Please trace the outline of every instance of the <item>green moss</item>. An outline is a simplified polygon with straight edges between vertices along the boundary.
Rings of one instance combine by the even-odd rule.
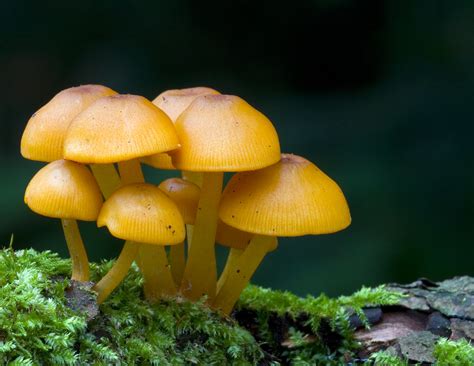
[[[325,296],[300,298],[288,292],[274,291],[251,285],[245,290],[237,307],[237,314],[244,311],[252,313],[256,318],[256,331],[253,335],[232,319],[223,319],[202,305],[185,301],[165,300],[152,306],[143,300],[141,276],[136,268],[132,269],[124,282],[101,307],[100,314],[90,321],[87,313],[79,313],[69,308],[64,292],[69,285],[70,262],[59,258],[55,253],[29,250],[15,252],[8,249],[0,251],[0,364],[25,365],[51,364],[58,365],[108,365],[112,364],[177,365],[199,364],[212,365],[252,365],[263,363],[277,365],[282,360],[293,365],[343,365],[354,355],[357,345],[353,340],[349,320],[349,313],[363,314],[362,306],[396,303],[401,296],[380,287],[373,289],[364,288],[350,296],[331,299]],[[467,342],[452,342],[443,340],[438,343],[435,352],[440,365],[459,364],[473,364],[474,350]],[[277,359],[265,352],[281,345],[270,325],[275,316],[290,319],[285,341],[291,343]],[[297,323],[312,329],[317,335],[323,325],[331,331],[336,331],[341,340],[337,349],[331,349],[317,337],[309,337],[297,327]],[[92,280],[97,280],[110,268],[111,262],[98,265],[92,264]],[[379,353],[376,364],[396,365],[389,354]]]

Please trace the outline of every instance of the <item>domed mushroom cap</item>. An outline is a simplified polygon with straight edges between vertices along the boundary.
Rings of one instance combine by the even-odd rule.
[[[241,230],[263,235],[276,236],[298,236],[310,234],[320,234],[336,232],[345,228],[350,224],[351,220],[349,209],[343,193],[337,184],[312,163],[305,159],[296,155],[282,154],[282,158],[279,163],[258,171],[238,173],[233,176],[225,189],[220,203],[219,216],[227,224]]]
[[[200,196],[200,188],[194,183],[178,178],[171,178],[162,182],[159,187],[177,206],[186,225],[187,224],[194,224],[195,219]]]
[[[280,159],[280,149],[278,137],[275,129],[268,118],[237,96],[223,95],[205,95],[197,98],[178,118],[175,124],[176,129],[181,142],[181,148],[171,154],[174,166],[181,170],[209,172],[216,171],[242,171],[259,169],[275,163]]]
[[[226,224],[221,220],[219,220],[217,228],[216,237],[216,242],[221,245],[232,248],[237,249],[244,250],[248,245],[255,234],[239,230],[233,227]],[[272,237],[273,246],[271,250],[275,250],[278,244],[276,237]]]
[[[117,190],[104,204],[98,218],[97,223],[98,227],[107,226],[112,235],[118,238],[143,243],[163,245],[168,245],[181,243],[185,237],[185,233],[184,222],[176,205],[159,188],[150,184],[142,183],[125,186]]]
[[[117,94],[112,89],[99,85],[84,85],[82,86],[69,88],[62,91],[55,96],[45,105],[36,112],[29,120],[23,134],[21,141],[21,152],[22,156],[28,159],[47,162],[58,160],[63,158],[63,145],[67,130],[72,120],[80,113],[100,98]]]
[[[213,89],[205,87],[196,87],[192,88],[168,90],[162,93],[153,100],[153,103],[167,114],[174,123],[179,116],[197,97],[205,95],[215,95],[220,93]],[[160,153],[142,158],[142,163],[161,169],[174,170],[175,168],[173,165],[171,157],[165,153]]]
[[[28,185],[26,189],[24,200],[31,210],[37,213],[48,217],[90,221],[96,220],[103,202],[100,190],[91,172],[84,166],[78,163],[64,160],[59,160],[48,164],[37,172]]]
[[[74,119],[71,123],[67,132],[64,147],[64,156],[68,159],[84,163],[110,163],[128,160],[174,149],[179,148],[179,141],[173,124],[167,115],[144,97],[132,95],[115,95],[98,100]]]
[[[153,103],[167,114],[174,123],[179,116],[197,97],[207,95],[217,95],[221,93],[211,88],[205,87],[192,87],[194,88],[175,89],[166,91],[157,96],[153,101]]]

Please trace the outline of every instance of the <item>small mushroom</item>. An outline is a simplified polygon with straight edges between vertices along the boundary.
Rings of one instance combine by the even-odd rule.
[[[66,241],[72,262],[72,279],[79,281],[89,281],[89,264],[86,251],[82,240],[76,220],[93,221],[97,219],[102,203],[102,195],[94,178],[88,169],[80,164],[64,160],[59,160],[50,163],[38,171],[27,186],[25,194],[25,203],[35,212],[44,216],[61,219]]]
[[[171,178],[163,181],[158,187],[176,204],[187,227],[188,234],[190,230],[188,226],[194,225],[200,193],[200,188],[193,183],[179,178]],[[170,260],[171,270],[175,283],[180,286],[185,266],[185,251],[184,242],[179,244],[171,246],[170,251]],[[190,244],[188,239],[188,246]]]
[[[277,133],[268,118],[237,96],[223,95],[205,95],[195,99],[177,119],[175,125],[182,147],[170,153],[174,166],[182,170],[202,173],[201,195],[190,249],[181,287],[182,294],[194,301],[204,295],[210,300],[214,299],[217,279],[215,253],[215,237],[217,225],[217,211],[222,188],[224,172],[242,171],[259,169],[277,162],[280,158],[280,149]]]
[[[274,246],[274,236],[300,236],[332,233],[346,228],[351,222],[350,212],[344,196],[338,185],[311,162],[297,155],[283,154],[280,162],[264,169],[251,172],[245,172],[234,175],[225,189],[220,203],[219,216],[225,223],[240,230],[256,234],[248,246],[235,262],[215,299],[213,306],[225,314],[229,314],[238,298],[263,258]]]
[[[170,296],[175,295],[176,291],[165,252],[164,245],[173,245],[181,243],[185,237],[184,222],[176,205],[158,188],[150,184],[138,183],[125,186],[117,190],[104,204],[100,212],[97,222],[98,227],[106,226],[112,235],[118,238],[126,240],[126,244],[111,270],[95,285],[94,290],[98,292],[98,302],[102,303],[124,278],[136,255],[139,247],[141,248],[139,258],[145,281],[145,295],[148,300],[155,301],[161,296],[166,295]]]

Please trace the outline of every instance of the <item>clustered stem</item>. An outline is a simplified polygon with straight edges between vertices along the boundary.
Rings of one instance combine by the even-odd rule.
[[[74,280],[84,282],[89,280],[89,264],[87,255],[82,239],[78,226],[77,221],[70,219],[62,219],[61,221],[66,241],[70,255],[72,263],[72,274],[71,279]]]
[[[218,207],[223,185],[223,172],[213,172],[211,173],[203,173],[203,177],[201,193],[194,228],[192,240],[192,244],[189,249],[189,254],[181,286],[181,291],[183,295],[192,300],[197,300],[206,294],[209,302],[215,297],[217,276],[216,269],[215,246],[215,238],[217,227],[217,221]]]
[[[256,235],[251,241],[248,246],[229,268],[227,276],[221,288],[214,301],[213,306],[224,314],[229,314],[237,301],[241,293],[246,286],[267,253],[275,248],[276,244],[276,238],[260,235]]]

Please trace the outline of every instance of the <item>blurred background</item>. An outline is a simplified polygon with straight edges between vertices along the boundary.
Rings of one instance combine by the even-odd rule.
[[[299,294],[326,292],[331,295],[348,293],[364,285],[410,281],[422,276],[437,280],[456,275],[474,275],[474,156],[473,152],[474,58],[474,2],[470,0],[393,1],[371,0],[215,1],[59,1],[2,1],[0,4],[0,243],[7,246],[14,233],[14,248],[51,249],[66,257],[67,253],[59,221],[34,215],[23,203],[23,192],[29,180],[43,164],[22,159],[19,153],[20,136],[29,117],[63,88],[89,83],[104,84],[118,91],[143,95],[152,99],[165,89],[207,85],[224,93],[239,95],[268,116],[279,131],[283,151],[305,155],[341,185],[350,205],[353,219],[351,227],[335,235],[282,239],[278,250],[269,255],[253,280],[256,284],[293,291]],[[80,225],[92,260],[116,257],[122,244],[90,223]],[[145,168],[148,178],[155,183],[174,174]],[[226,252],[219,249],[221,262]]]

